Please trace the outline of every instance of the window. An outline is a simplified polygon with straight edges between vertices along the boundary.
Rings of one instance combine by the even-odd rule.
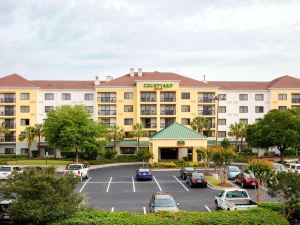
[[[62,93],[62,100],[71,100],[71,94],[69,93]]]
[[[30,107],[28,106],[21,106],[20,109],[21,113],[29,113],[30,111]]]
[[[218,131],[218,137],[221,138],[225,138],[226,136],[226,131]]]
[[[218,113],[226,113],[226,106],[219,106],[218,111]]]
[[[190,118],[182,118],[181,120],[181,124],[184,125],[189,125],[190,123]]]
[[[28,155],[29,153],[28,148],[21,148],[21,154],[24,155]]]
[[[248,119],[240,119],[239,122],[247,125],[248,123]]]
[[[264,99],[264,95],[262,94],[255,94],[255,100],[258,101],[263,101]]]
[[[92,93],[85,93],[84,98],[86,100],[93,100],[93,98],[94,98]]]
[[[30,120],[28,119],[21,119],[21,126],[26,126],[30,125]]]
[[[30,94],[28,93],[21,93],[20,95],[20,99],[23,100],[29,100],[30,98]]]
[[[133,99],[133,92],[125,92],[124,95],[124,99]]]
[[[258,113],[263,113],[264,111],[264,107],[262,106],[256,106],[255,108],[255,112]]]
[[[226,125],[226,119],[218,119],[218,125]]]
[[[14,148],[5,148],[5,154],[14,154]]]
[[[48,113],[49,111],[54,109],[54,106],[45,106],[45,113]]]
[[[94,111],[94,110],[93,106],[85,106],[87,112],[89,113],[93,113]]]
[[[279,106],[278,109],[279,111],[283,111],[287,109],[287,106]]]
[[[124,125],[132,125],[133,123],[133,119],[131,118],[125,118],[124,121]]]
[[[226,94],[219,94],[218,97],[220,101],[225,100],[226,100]]]
[[[278,94],[278,100],[287,100],[287,94]]]
[[[54,100],[54,93],[45,93],[45,100]]]
[[[133,105],[125,105],[124,108],[124,112],[133,112]]]
[[[239,100],[242,101],[248,101],[248,94],[239,94]]]
[[[190,93],[188,92],[184,93],[181,93],[181,99],[190,99]]]
[[[190,106],[188,105],[182,105],[181,108],[181,112],[190,112]]]
[[[120,147],[120,153],[123,154],[135,154],[135,149],[137,148],[133,147]]]
[[[239,108],[239,112],[242,113],[248,113],[248,106],[240,106]]]

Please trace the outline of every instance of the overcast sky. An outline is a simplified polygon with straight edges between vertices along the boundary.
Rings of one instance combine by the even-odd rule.
[[[103,80],[108,74],[117,77],[128,73],[130,67],[136,68],[141,67],[145,71],[169,71],[199,79],[205,74],[208,80],[270,80],[281,75],[288,74],[300,78],[300,0],[284,0],[166,0],[48,0],[0,0],[0,76],[16,73],[20,74],[29,79],[94,79],[95,75],[99,75]]]

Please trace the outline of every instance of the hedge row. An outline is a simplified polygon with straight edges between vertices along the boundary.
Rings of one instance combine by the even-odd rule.
[[[281,215],[276,212],[261,208],[254,208],[254,209],[243,211],[224,211],[202,212],[191,212],[181,211],[177,213],[163,212],[156,214],[148,214],[144,215],[139,213],[117,212],[112,213],[103,211],[91,211],[79,212],[72,217],[52,223],[51,225],[121,225],[162,225],[166,224],[179,225],[229,225],[233,224],[246,225],[289,225],[288,221]]]
[[[25,154],[24,155],[8,154],[0,154],[0,159],[10,160],[13,159],[28,159],[29,157],[29,155]]]
[[[91,165],[98,165],[111,163],[115,163],[130,162],[138,162],[139,160],[137,156],[135,155],[117,155],[115,159],[105,159],[105,158],[94,160],[90,160],[87,162]]]

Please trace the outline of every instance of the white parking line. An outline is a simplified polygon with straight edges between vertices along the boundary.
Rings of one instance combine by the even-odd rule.
[[[109,192],[110,185],[112,180],[112,177],[111,177],[109,182],[107,188],[106,192]]]
[[[190,191],[189,190],[176,176],[172,176],[183,186],[181,187],[184,187],[186,191]]]
[[[206,205],[205,204],[205,208],[210,212],[211,212],[210,208]]]
[[[153,176],[154,179],[160,191],[161,193],[162,191],[162,189],[157,180],[155,176]]]
[[[81,188],[79,192],[81,193],[84,188],[88,182],[91,178],[90,176],[86,181]]]
[[[143,207],[143,214],[146,214],[146,207]]]
[[[136,191],[135,188],[134,178],[132,176],[132,180],[133,190],[134,193]]]
[[[112,207],[111,210],[111,212],[114,212],[114,209],[116,208]]]

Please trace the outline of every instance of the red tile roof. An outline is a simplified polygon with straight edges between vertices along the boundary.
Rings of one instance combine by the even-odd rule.
[[[106,87],[123,86],[134,86],[136,85],[136,81],[166,81],[170,80],[175,81],[180,81],[180,86],[202,87],[204,87],[207,85],[204,82],[193,79],[180,75],[174,73],[166,72],[160,72],[154,71],[156,72],[144,72],[143,71],[142,76],[138,76],[138,73],[135,73],[135,75],[131,77],[130,74],[127,74],[118,78],[106,82],[100,85],[100,87],[102,86]]]
[[[12,75],[5,76],[0,78],[0,87],[37,87],[34,83],[28,80],[17,74],[10,74]]]
[[[67,81],[51,80],[36,80],[31,82],[33,82],[33,83],[42,89],[94,89],[94,81]]]
[[[271,89],[275,89],[280,88],[278,89],[285,88],[295,88],[300,89],[300,79],[294,77],[288,76],[290,75],[285,75],[271,81],[269,87],[267,88]]]

